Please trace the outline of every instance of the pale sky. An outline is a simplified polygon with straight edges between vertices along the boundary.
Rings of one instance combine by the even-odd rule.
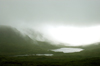
[[[87,27],[92,26],[100,25],[100,0],[0,0],[0,25],[9,25],[19,28],[19,27],[23,27],[25,28],[29,27],[33,29],[38,30],[41,32],[46,32],[46,30],[47,30],[49,29],[45,29],[43,28],[47,28],[51,27],[50,29],[50,31],[52,27],[66,26],[86,27],[87,25]],[[96,30],[98,28],[97,26]],[[54,32],[56,33],[58,31]],[[88,31],[90,30],[89,28]],[[58,29],[54,29],[56,30]],[[93,38],[92,40],[94,40]]]
[[[71,25],[69,24],[74,25],[91,25],[100,24],[100,1],[98,0],[0,0],[0,24],[19,24],[17,25],[24,23],[22,22],[32,24],[32,23],[35,24],[35,23],[40,24],[47,23],[62,24]]]

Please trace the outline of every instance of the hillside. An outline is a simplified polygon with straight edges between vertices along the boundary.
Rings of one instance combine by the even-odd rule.
[[[33,40],[31,38],[26,35],[27,36],[23,36],[17,29],[7,26],[0,26],[0,55],[5,54],[3,55],[8,54],[21,54],[34,53],[32,54],[37,53],[46,53],[47,51],[47,49],[53,48],[57,48],[55,46],[48,44],[50,43],[37,41],[33,42]]]

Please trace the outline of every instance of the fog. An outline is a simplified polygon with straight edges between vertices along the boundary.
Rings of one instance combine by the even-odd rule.
[[[94,42],[92,42],[93,44],[94,42],[99,42],[100,39],[100,36],[99,36],[99,30],[98,29],[100,28],[98,27],[100,25],[100,1],[99,0],[58,0],[56,1],[56,0],[9,0],[8,2],[7,0],[0,0],[0,25],[9,25],[10,26],[16,27],[17,29],[20,30],[22,33],[28,34],[32,38],[32,35],[28,34],[29,33],[29,29],[34,30],[40,32],[43,35],[44,38],[47,38],[45,39],[46,41],[53,41],[54,43],[63,43],[63,42],[65,43],[69,43],[70,44],[70,42],[73,42],[74,39],[72,41],[71,40],[68,40],[68,41],[70,41],[70,42],[67,42],[67,40],[65,40],[67,38],[63,39],[63,38],[60,37],[56,37],[56,38],[62,38],[58,40],[58,39],[55,39],[55,36],[52,36],[52,34],[55,34],[56,33],[57,34],[58,32],[56,30],[59,30],[59,32],[62,32],[60,30],[63,30],[63,29],[60,29],[60,30],[58,29],[59,27],[63,26],[63,27],[72,26],[74,28],[78,27],[80,30],[78,30],[78,31],[76,29],[73,29],[75,33],[75,32],[79,34],[74,34],[74,35],[84,35],[84,34],[81,33],[82,30],[83,30],[83,33],[86,28],[89,28],[92,27],[93,28],[93,30],[92,29],[89,29],[87,30],[88,32],[85,31],[85,33],[88,33],[88,34],[85,35],[86,36],[90,37],[90,38],[88,38],[89,39],[91,38],[92,35],[94,39],[88,41],[93,41],[94,40]],[[81,43],[78,42],[78,39],[76,40],[76,43],[74,45],[76,45],[76,43],[79,43],[79,44],[77,44],[77,45],[81,45],[85,43],[86,46],[87,42],[83,41],[84,43],[81,42]],[[95,31],[96,30],[96,32],[92,34],[90,36],[89,33],[93,32],[93,30]],[[65,33],[67,31],[68,32],[68,30],[72,30],[68,27],[69,29],[65,29]],[[70,34],[71,39],[73,38],[72,36],[72,34]],[[64,32],[63,33],[61,33],[56,36],[63,34]],[[94,29],[93,27],[98,26]],[[64,41],[60,41],[60,40],[63,39]],[[66,35],[67,33],[63,35],[66,35],[66,37],[68,36]],[[39,39],[39,40],[44,40],[44,39]],[[55,29],[54,31],[52,31],[53,29]],[[97,39],[97,40],[94,40],[94,39]],[[88,42],[88,43],[91,43],[91,42]],[[84,40],[86,37],[84,39],[81,39]],[[57,29],[55,29],[56,27]],[[56,32],[54,33],[54,31]],[[83,38],[82,36],[81,38]],[[66,41],[66,42],[64,42],[64,41]],[[82,29],[79,28],[82,28]],[[95,35],[98,34],[98,35]],[[51,33],[52,32],[52,34]],[[98,36],[98,38],[97,37]],[[76,39],[76,38],[74,37]]]

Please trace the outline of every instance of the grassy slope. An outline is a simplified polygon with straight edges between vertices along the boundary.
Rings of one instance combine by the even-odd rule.
[[[32,39],[31,39],[27,36],[23,37],[25,36],[22,36],[20,32],[16,29],[6,26],[0,26],[0,55],[7,54],[21,54],[34,53],[32,54],[37,53],[45,53],[48,51],[46,50],[52,48],[56,48],[55,46],[48,44],[50,43],[44,42],[37,41],[38,44],[35,44]]]
[[[57,66],[100,66],[100,51],[99,53],[100,48],[100,44],[96,45],[92,45],[84,47],[81,48],[85,49],[84,51],[75,53],[64,54],[62,53],[55,53],[55,56],[49,57],[41,56],[37,56],[21,57],[8,57],[0,56],[0,66],[35,66],[39,65],[46,66],[52,66],[50,65]],[[46,42],[38,42],[37,41],[38,45],[34,44],[33,43],[31,39],[27,36],[25,38],[15,29],[13,30],[12,28],[8,27],[3,27],[1,28],[0,26],[0,52],[1,56],[3,54],[16,54],[20,53],[18,54],[23,53],[23,54],[26,53],[37,53],[46,52],[46,50],[52,48],[52,47],[55,48],[55,47],[51,45]]]

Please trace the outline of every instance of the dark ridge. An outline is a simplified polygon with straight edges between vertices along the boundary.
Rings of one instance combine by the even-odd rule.
[[[30,37],[26,36],[28,35],[24,36],[15,28],[13,28],[9,26],[0,26],[0,52],[1,56],[3,54],[21,54],[34,53],[32,54],[37,53],[43,53],[47,52],[48,47],[49,49],[53,47],[53,45],[48,44],[50,43],[35,41],[39,44],[35,44],[35,42],[33,42],[33,41]]]

